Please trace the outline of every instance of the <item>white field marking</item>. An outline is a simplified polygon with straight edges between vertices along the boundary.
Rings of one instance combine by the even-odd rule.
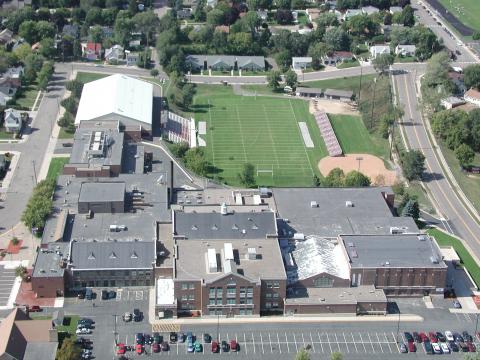
[[[347,340],[345,336],[345,334],[343,331],[343,335],[345,343],[347,350],[348,354],[350,352],[349,349],[347,342]]]
[[[270,346],[271,353],[273,353],[273,347],[272,345],[270,332],[269,331],[268,335]]]
[[[310,333],[310,339],[312,346],[314,352],[316,352],[314,343],[311,331]]]
[[[263,355],[265,353],[264,349],[263,340],[262,334],[260,332],[261,343],[262,351]]]
[[[390,342],[388,340],[386,333],[384,333],[385,341],[387,344],[389,348],[390,353],[392,353],[392,348],[391,350]]]
[[[323,347],[322,340],[321,342],[321,337],[319,332],[317,332],[318,338],[319,338],[319,342],[321,347],[321,351],[322,353],[324,352]]]
[[[306,348],[306,345],[303,332],[302,333],[302,340],[304,348]]]
[[[237,343],[237,347],[238,345],[238,340],[237,333],[235,333],[235,340]],[[238,357],[239,353],[238,355],[239,351],[237,351],[236,354]]]
[[[382,353],[384,352],[383,347],[381,344],[380,339],[378,335],[378,333],[376,333],[377,339],[379,343],[380,348]]]
[[[312,167],[310,163],[310,159],[309,159],[305,144],[304,145],[303,141],[302,141],[305,154],[306,157],[309,165],[310,165],[310,169],[313,177],[314,173],[314,172]],[[292,111],[294,115],[295,121],[297,124],[298,122],[295,112],[291,103],[291,101],[289,98],[289,103]],[[297,133],[301,138],[300,130],[298,126],[296,126]]]
[[[337,333],[334,333],[335,337],[336,343],[338,347],[339,352],[341,352],[340,345],[340,343],[338,341]]]
[[[280,354],[282,353],[280,342],[279,336],[278,333],[276,333],[277,337],[277,341],[278,347]]]
[[[353,333],[351,333],[352,339],[353,345],[354,343],[355,351],[358,352],[358,350],[355,339],[354,338]]]
[[[254,353],[256,353],[255,342],[254,336],[252,332],[252,337],[253,347]]]
[[[240,131],[240,135],[243,147],[243,150],[245,162],[249,161],[247,159],[247,157],[246,150],[244,138],[244,134],[242,128],[242,124],[239,115],[238,111],[238,107],[239,106],[235,105],[236,114],[237,116],[237,120],[239,127]]]
[[[290,353],[289,344],[286,332],[285,333],[285,341],[287,345],[287,352]]]
[[[208,131],[210,136],[210,140],[212,155],[212,165],[215,166],[215,159],[214,144],[213,135],[213,131],[209,130],[211,131]],[[208,106],[209,112],[208,110],[209,116],[209,127],[214,128],[213,122],[211,114],[210,104],[210,100],[208,100]]]
[[[275,144],[272,133],[270,127],[270,123],[268,115],[266,111],[265,106],[263,106],[263,108],[264,114],[266,119],[267,127],[268,134],[271,140],[271,145],[274,155],[278,168],[280,165],[277,153],[275,148]]]
[[[243,336],[244,334],[244,341],[246,354],[248,354],[248,348],[246,340],[246,335],[244,332]]]

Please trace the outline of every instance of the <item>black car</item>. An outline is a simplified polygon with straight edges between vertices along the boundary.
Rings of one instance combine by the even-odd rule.
[[[419,332],[413,332],[413,337],[415,341],[415,342],[420,343],[422,342],[422,340],[418,333]]]
[[[467,331],[463,331],[462,334],[463,337],[466,342],[473,342],[473,338],[472,337]]]
[[[204,336],[204,342],[206,343],[210,343],[212,338],[211,337],[208,333],[205,333]]]
[[[96,323],[94,322],[96,321],[91,320],[93,319],[85,318],[81,318],[83,319],[78,320],[77,324],[80,325],[86,325],[91,326]]]
[[[138,344],[143,345],[145,340],[144,337],[145,336],[141,333],[137,333],[135,338],[136,340],[136,344]]]
[[[440,342],[445,342],[447,341],[445,336],[444,334],[440,332],[437,332],[435,333],[437,338]]]
[[[142,320],[142,314],[139,309],[134,309],[133,314],[133,318],[135,322],[138,322]]]
[[[78,299],[85,299],[85,291],[79,291],[77,295]]]
[[[228,352],[229,350],[229,346],[227,342],[228,341],[223,340],[221,343],[221,346],[222,352]]]
[[[102,290],[101,292],[101,296],[102,300],[107,300],[109,298],[108,295],[108,291],[106,290]]]
[[[458,342],[462,342],[463,344],[464,340],[463,338],[460,334],[456,332],[454,333],[453,334],[453,335],[455,342],[460,343]]]
[[[457,344],[453,341],[449,341],[448,346],[450,348],[451,352],[458,352],[459,350],[459,348]]]
[[[176,332],[170,332],[169,339],[170,343],[176,343],[178,339],[178,336]]]
[[[154,338],[147,334],[144,334],[144,340],[145,338],[144,342],[145,344],[149,344],[149,345],[153,344],[154,340]]]
[[[414,342],[414,339],[412,335],[408,332],[404,332],[405,340],[406,338],[407,342]]]
[[[112,290],[110,291],[108,291],[108,297],[109,299],[113,299],[116,298],[116,292]]]
[[[158,332],[154,332],[156,333],[153,333],[153,339],[154,343],[155,343],[159,344],[163,342],[163,338]]]

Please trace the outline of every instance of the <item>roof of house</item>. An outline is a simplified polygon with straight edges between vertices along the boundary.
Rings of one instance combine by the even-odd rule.
[[[155,245],[154,241],[101,241],[97,242],[91,241],[73,241],[71,249],[71,263],[73,270],[94,269],[140,269],[151,268],[156,258]]]
[[[89,51],[95,52],[97,54],[101,52],[102,47],[101,43],[86,42],[86,49]]]
[[[237,57],[237,63],[238,67],[244,67],[248,65],[253,64],[263,68],[265,67],[265,58],[262,56],[240,56],[242,57]]]
[[[403,8],[399,6],[391,6],[389,9],[390,12],[393,13],[398,12],[402,12],[403,10]]]
[[[360,15],[362,12],[362,10],[358,9],[347,9],[345,12],[345,16],[346,18],[351,17],[358,15]]]
[[[373,50],[379,52],[377,51],[382,51],[386,50],[390,51],[390,49],[389,45],[374,45],[370,47],[370,51],[372,51]]]
[[[277,235],[275,216],[274,212],[270,211],[250,212],[237,212],[233,213],[229,212],[227,215],[223,215],[219,212],[207,212],[203,213],[193,212],[189,213],[178,211],[174,211],[174,234],[178,236],[183,236],[188,239],[197,240],[237,239],[265,239],[268,235],[275,236]]]
[[[79,32],[79,26],[76,24],[65,24],[62,31],[63,33],[75,38],[76,37],[78,36]]]
[[[12,31],[8,29],[5,29],[0,32],[0,42],[2,43],[6,43],[11,41],[13,36],[13,32]]]
[[[197,280],[204,279],[207,284],[231,274],[244,277],[251,281],[258,281],[262,279],[286,279],[286,275],[277,239],[259,239],[255,240],[235,239],[237,240],[219,241],[199,241],[177,240],[176,280]],[[215,255],[216,271],[210,271],[209,264],[208,251],[212,251],[214,249]],[[233,261],[226,260],[225,249],[225,244],[230,244],[233,251]],[[248,259],[249,249],[255,249],[255,259]]]
[[[4,119],[6,124],[9,125],[19,125],[21,122],[21,116],[20,112],[15,110],[11,108],[4,110]]]
[[[353,95],[353,91],[347,90],[328,89],[327,88],[324,92],[324,95],[327,96],[331,96],[347,98],[351,98]]]
[[[474,88],[470,88],[465,94],[464,97],[467,98],[467,97],[470,98],[477,100],[480,100],[480,91]]]
[[[378,11],[380,10],[376,7],[372,6],[364,6],[366,7],[362,7],[361,10],[362,12],[368,14],[368,15],[376,13],[380,12]]]
[[[303,63],[303,62],[307,63],[312,62],[312,57],[292,57],[292,63],[299,62]]]
[[[296,90],[297,93],[304,93],[315,94],[319,94],[319,95],[323,94],[324,90],[317,88],[299,87],[297,87]]]
[[[125,182],[85,182],[81,184],[78,202],[123,202],[125,198],[125,194],[126,188]]]
[[[152,122],[153,96],[153,85],[147,82],[124,75],[116,74],[94,81],[90,82],[84,85],[76,116],[75,123],[76,124],[83,120],[95,120],[103,116],[114,114],[122,117],[131,119],[151,126]]]
[[[339,235],[346,249],[352,268],[409,267],[436,268],[444,268],[446,266],[442,259],[438,246],[428,235],[422,234],[408,234],[392,235]]]
[[[416,46],[414,45],[408,45],[398,44],[396,47],[396,49],[401,49],[413,52],[416,50]]]
[[[65,269],[61,267],[61,263],[63,258],[65,258],[68,251],[69,242],[57,242],[51,243],[46,247],[42,247],[38,253],[34,263],[33,268],[32,277],[41,277],[56,278],[61,277],[63,278]]]
[[[454,105],[460,105],[465,103],[466,102],[462,99],[457,97],[451,96],[441,100],[442,103],[446,103]]]

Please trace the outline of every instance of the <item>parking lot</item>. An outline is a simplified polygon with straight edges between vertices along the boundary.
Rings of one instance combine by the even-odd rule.
[[[14,269],[6,269],[4,265],[0,265],[0,306],[6,306],[11,295],[13,286],[16,278]]]
[[[142,302],[148,300],[149,293],[149,289],[127,289],[117,288],[113,289],[116,293],[114,299],[103,300],[101,297],[101,293],[103,289],[113,290],[106,288],[92,288],[92,289],[96,295],[94,300],[98,306],[105,302],[108,304],[114,302]],[[93,302],[90,300],[73,298],[69,298],[69,302],[77,303],[80,302]]]

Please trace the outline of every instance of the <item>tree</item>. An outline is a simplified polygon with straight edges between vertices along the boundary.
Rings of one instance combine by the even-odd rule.
[[[222,25],[224,21],[225,15],[224,17],[224,12],[219,9],[213,9],[207,13],[207,23],[215,26]]]
[[[53,59],[57,52],[57,50],[55,46],[55,42],[53,38],[45,38],[40,41],[40,50],[39,50],[41,55],[48,59]]]
[[[52,197],[55,186],[55,179],[50,179],[48,180],[43,180],[37,184],[30,199],[29,200],[25,209],[22,215],[22,220],[28,229],[39,228],[43,228],[46,220],[53,208]]]
[[[458,160],[460,164],[463,168],[467,167],[471,164],[475,157],[475,153],[469,145],[465,144],[460,144],[455,150],[455,155]]]
[[[474,34],[472,36],[473,40],[480,40],[480,32],[474,32]]]
[[[150,75],[155,78],[159,75],[159,73],[158,69],[153,69],[150,71]]]
[[[393,55],[389,54],[379,54],[381,55],[377,55],[375,59],[373,59],[373,65],[376,71],[382,74],[386,73],[390,66],[391,65],[393,64],[394,60],[394,59]]]
[[[284,25],[291,24],[293,21],[293,15],[291,11],[286,9],[278,9],[275,15],[275,18],[280,25]]]
[[[418,201],[413,199],[410,199],[405,205],[402,210],[402,216],[405,217],[411,217],[415,220],[419,220],[418,219],[420,215],[420,211]]]
[[[189,144],[185,142],[180,142],[182,143],[172,144],[170,147],[170,149],[174,156],[181,159],[184,157],[186,153],[189,149]]]
[[[409,5],[408,5],[403,9],[401,19],[404,26],[412,27],[415,23],[414,11],[412,7]]]
[[[314,187],[318,187],[322,185],[321,180],[315,173],[313,176],[313,185]]]
[[[409,180],[421,180],[423,172],[425,171],[425,158],[422,152],[418,150],[411,150],[403,153],[401,158],[402,166],[405,177]]]
[[[345,184],[345,175],[342,169],[338,168],[333,168],[329,173],[325,179],[324,185],[327,187],[343,187]]]
[[[273,70],[269,72],[267,76],[268,86],[272,88],[273,90],[277,90],[280,87],[281,75],[280,71],[276,70]]]
[[[204,153],[202,149],[197,147],[198,148],[192,148],[187,151],[183,159],[187,167],[197,174],[201,176],[206,176],[209,169],[209,165],[207,161],[204,156]]]
[[[138,10],[138,6],[136,0],[130,0],[128,6],[128,10],[130,14],[132,17],[136,14]]]
[[[50,38],[54,38],[56,31],[54,26],[52,23],[45,21],[40,21],[36,23],[35,28],[36,33],[35,42],[42,40],[40,39]]]
[[[146,42],[146,46],[148,47],[159,24],[159,19],[157,15],[152,11],[147,11],[136,14],[133,18],[133,22],[138,30],[145,35]]]
[[[79,98],[80,98],[83,88],[83,83],[75,79],[66,83],[66,89],[70,91],[73,95],[74,97]]]
[[[342,353],[338,352],[333,352],[331,355],[331,360],[343,360],[343,356]]]
[[[195,85],[191,83],[187,83],[189,84],[185,84],[182,88],[182,94],[183,102],[182,104],[185,109],[188,109],[192,103],[193,102],[193,98],[196,92]]]
[[[38,86],[39,89],[44,90],[46,89],[49,81],[54,71],[54,67],[52,62],[44,62],[40,71],[38,74],[37,78]]]
[[[31,20],[21,23],[21,24],[19,28],[19,35],[23,38],[30,44],[34,44],[36,39],[37,39],[36,28],[36,22]]]
[[[57,360],[80,360],[81,350],[78,345],[75,344],[72,338],[65,338],[62,343],[62,345],[58,351],[57,354]]]
[[[117,15],[114,26],[114,35],[115,41],[124,47],[126,47],[131,39],[132,35],[131,34],[134,29],[134,22],[129,17],[128,11],[122,10]]]
[[[101,43],[103,42],[104,34],[102,27],[98,25],[95,25],[89,29],[89,37],[92,42],[97,43]]]
[[[291,0],[276,0],[275,2],[279,9],[285,9],[290,10],[291,8]]]
[[[27,57],[32,54],[31,46],[29,44],[25,43],[23,43],[15,48],[13,51],[13,52],[18,59],[19,61],[24,62]]]
[[[75,115],[78,107],[78,102],[76,98],[72,96],[69,97],[61,101],[61,105],[70,113]]]
[[[286,84],[292,88],[293,88],[296,86],[297,82],[297,75],[293,70],[289,69],[285,74],[285,80]]]
[[[249,188],[255,185],[255,178],[254,173],[255,169],[253,165],[250,163],[245,163],[243,166],[241,173],[238,174],[238,178],[241,184],[242,183],[245,187]]]
[[[20,265],[15,268],[15,276],[20,277],[23,279],[27,273],[27,268],[24,266]],[[13,244],[13,240],[12,238],[12,242]],[[18,239],[17,240],[18,242]]]
[[[479,64],[476,64],[468,66],[464,69],[464,81],[467,88],[475,88],[479,89],[480,87],[480,66]]]
[[[296,360],[310,360],[311,358],[309,352],[308,352],[304,349],[302,349],[296,354],[295,359]]]
[[[335,50],[349,50],[350,46],[350,41],[347,33],[342,29],[338,27],[328,29],[326,32],[324,38],[325,43],[330,47]]]
[[[318,43],[311,44],[308,50],[308,56],[312,57],[312,68],[315,70],[319,70],[322,66],[322,58],[330,52],[332,50],[323,42],[316,42]]]
[[[366,176],[360,172],[354,170],[347,173],[347,174],[345,178],[344,185],[348,187],[366,187],[370,186],[371,181],[369,177]]]
[[[325,13],[320,13],[316,21],[319,27],[324,28],[330,26],[337,26],[338,24],[338,20],[335,14],[333,13],[327,12],[323,12]]]

